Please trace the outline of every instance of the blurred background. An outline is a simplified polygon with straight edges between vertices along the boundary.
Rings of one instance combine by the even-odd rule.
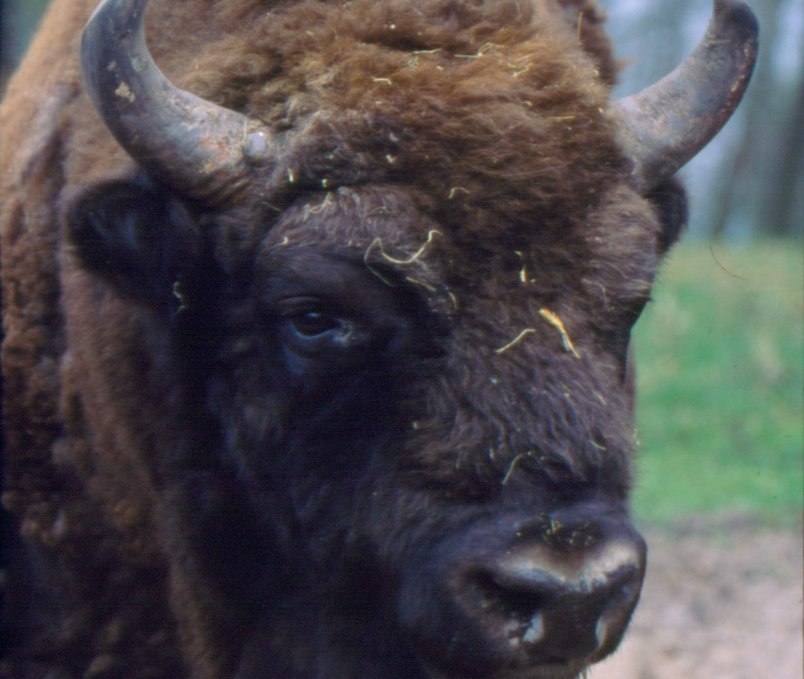
[[[682,171],[692,200],[689,233],[667,260],[650,303],[635,331],[638,371],[637,432],[641,443],[633,510],[652,550],[644,595],[627,641],[615,657],[590,672],[590,679],[757,679],[802,679],[802,496],[804,485],[804,32],[804,0],[748,0],[761,24],[760,53],[752,83],[739,110],[719,136]],[[711,14],[711,2],[699,0],[597,0],[609,13],[609,27],[623,70],[616,96],[624,96],[652,83],[675,67],[697,45]],[[47,0],[0,0],[0,63],[3,82],[20,59]]]

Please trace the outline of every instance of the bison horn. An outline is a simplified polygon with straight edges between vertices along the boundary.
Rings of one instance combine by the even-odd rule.
[[[106,125],[124,149],[152,175],[191,197],[209,204],[229,203],[247,186],[256,166],[270,163],[274,154],[274,142],[270,133],[248,117],[195,96],[172,85],[157,67],[146,45],[144,31],[144,14],[147,0],[102,0],[84,30],[81,49],[82,72],[89,94]]]
[[[729,119],[740,101],[750,79],[757,53],[758,41],[758,24],[751,10],[744,4],[735,0],[714,0],[714,16],[700,44],[682,64],[660,81],[636,94],[614,103],[613,114],[618,124],[622,146],[633,161],[633,182],[638,189],[647,191],[673,175],[708,143]]]

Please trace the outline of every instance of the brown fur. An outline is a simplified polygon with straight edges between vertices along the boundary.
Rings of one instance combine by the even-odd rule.
[[[630,439],[626,398],[612,390],[622,370],[606,341],[645,299],[660,256],[662,228],[653,206],[627,186],[627,170],[606,111],[615,70],[599,11],[591,0],[550,0],[287,2],[256,0],[154,2],[149,10],[150,44],[157,60],[174,82],[207,98],[260,118],[277,130],[293,132],[287,170],[295,180],[274,196],[256,198],[234,215],[225,216],[214,239],[221,259],[233,269],[285,238],[296,246],[314,237],[320,246],[364,252],[381,236],[381,252],[404,261],[438,231],[421,257],[410,264],[410,275],[442,315],[456,319],[445,376],[419,394],[431,407],[408,446],[410,476],[454,495],[491,493],[515,463],[526,469],[540,465],[584,480],[602,472],[596,448],[571,453],[547,446],[546,458],[515,460],[525,440],[491,440],[477,413],[495,423],[494,432],[517,430],[510,403],[530,402],[534,412],[565,403],[538,433],[546,440],[592,440],[613,450],[609,472],[625,496]],[[37,632],[19,643],[26,653],[50,655],[69,676],[180,677],[186,661],[198,677],[223,676],[233,666],[228,647],[240,628],[218,596],[196,577],[191,556],[173,555],[170,603],[165,546],[182,540],[164,493],[158,441],[170,440],[172,421],[162,416],[173,395],[162,379],[152,319],[108,291],[77,264],[64,233],[63,213],[75,195],[103,179],[132,176],[135,167],[104,130],[81,87],[77,63],[78,37],[95,0],[56,0],[0,111],[3,281],[6,474],[4,502],[16,516],[25,539],[64,575],[52,594],[64,614],[23,621]],[[559,315],[581,358],[563,350],[557,327],[539,320],[543,307]],[[542,391],[535,394],[523,380],[536,362],[544,362]],[[272,207],[295,196],[300,184],[312,193],[279,218]],[[466,369],[490,361],[502,392],[488,391],[486,376]],[[33,663],[11,661],[8,677],[44,676]],[[533,331],[525,342],[489,359],[489,346],[503,348],[525,328]],[[393,229],[375,215],[378,210],[400,215]],[[470,451],[494,449],[494,455],[478,463]],[[461,465],[476,468],[470,477],[455,477]],[[370,184],[379,190],[353,191]]]

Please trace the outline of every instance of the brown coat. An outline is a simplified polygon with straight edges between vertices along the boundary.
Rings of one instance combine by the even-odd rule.
[[[457,2],[453,0],[355,0],[351,3],[250,0],[153,0],[148,16],[150,50],[171,81],[203,97],[259,118],[276,129],[302,129],[286,170],[290,181],[323,188],[277,215],[272,200],[252,201],[236,214],[220,217],[209,246],[226,272],[263,257],[269,225],[289,243],[351,251],[410,265],[410,278],[449,327],[445,364],[404,397],[428,405],[400,445],[409,460],[400,485],[431,488],[447,504],[517,493],[515,478],[573,477],[623,499],[630,485],[631,423],[623,379],[628,330],[647,298],[658,261],[683,222],[683,195],[671,184],[642,197],[628,185],[628,169],[607,110],[615,66],[592,0]],[[185,435],[182,402],[159,320],[80,263],[65,218],[76,198],[101,182],[134,178],[137,167],[106,131],[82,89],[78,63],[79,37],[96,0],[55,0],[0,110],[0,226],[5,341],[2,350],[6,455],[4,504],[13,512],[35,561],[53,578],[11,630],[21,651],[8,663],[9,678],[44,676],[26,657],[39,655],[70,677],[179,677],[191,666],[196,677],[223,677],[238,665],[232,651],[246,628],[229,600],[206,580],[197,553],[181,551],[194,540],[178,507],[186,489],[173,489],[163,451]],[[232,404],[262,394],[262,385],[244,367]],[[392,532],[394,496],[377,515],[377,532]],[[29,592],[21,587],[8,595],[15,611]],[[522,456],[533,440],[542,442],[539,456]],[[226,505],[229,489],[206,491]],[[376,210],[396,216],[391,229]],[[242,433],[253,423],[233,424]]]

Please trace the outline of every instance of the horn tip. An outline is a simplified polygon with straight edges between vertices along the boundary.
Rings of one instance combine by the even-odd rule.
[[[747,44],[757,41],[759,32],[759,21],[750,6],[739,0],[714,0],[714,23],[721,28],[721,31],[726,30],[735,35],[738,40]]]

